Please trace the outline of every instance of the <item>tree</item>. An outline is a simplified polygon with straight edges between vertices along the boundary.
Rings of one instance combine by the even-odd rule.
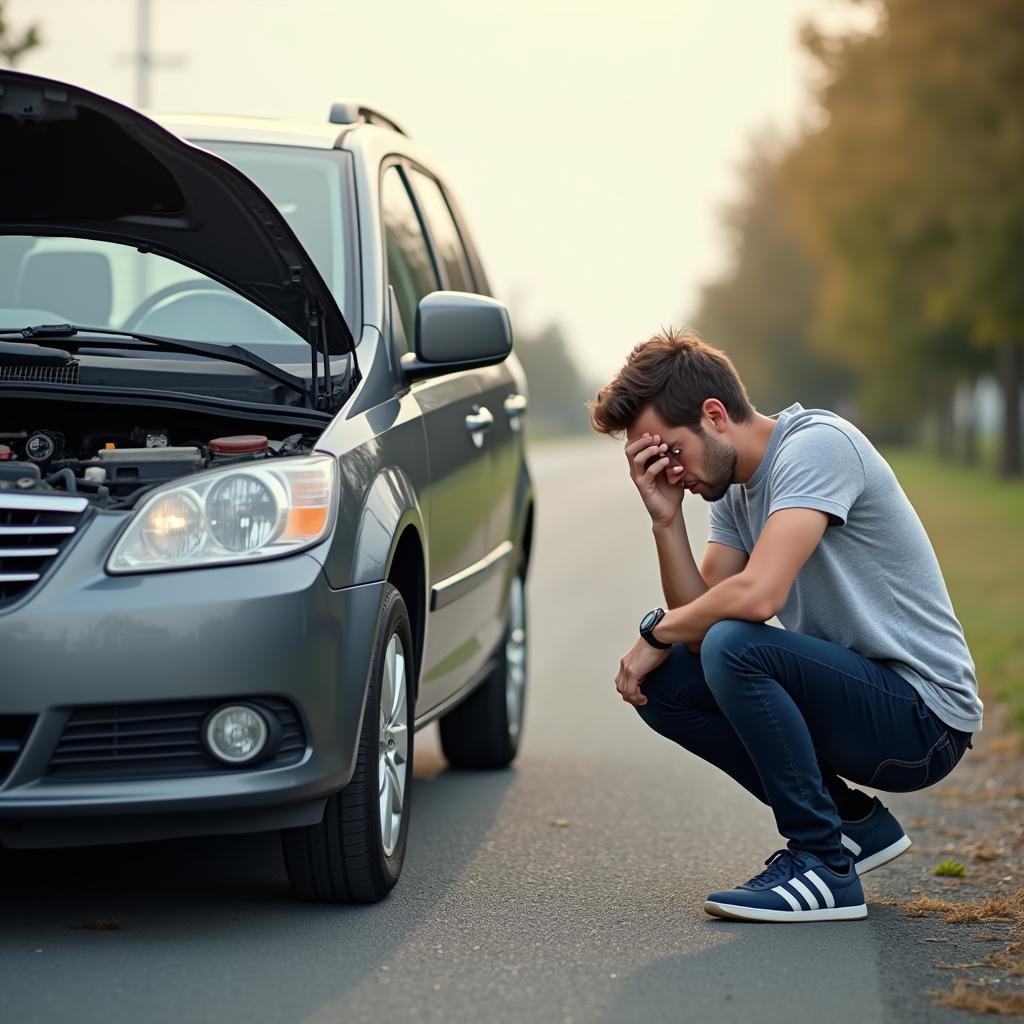
[[[815,333],[818,344],[859,371],[866,391],[897,417],[912,413],[927,400],[947,406],[956,380],[991,365],[994,347],[1003,348],[1000,370],[1007,398],[1002,463],[1005,472],[1020,473],[1019,391],[1024,333],[1024,290],[1019,287],[1020,252],[1024,251],[1024,35],[1024,11],[1017,0],[882,0],[877,31],[835,39],[808,32],[805,39],[821,70],[819,128],[808,132],[790,163],[788,182],[803,232],[825,269],[821,313]]]
[[[792,223],[791,203],[780,178],[786,149],[779,141],[766,138],[756,141],[744,172],[744,197],[726,212],[725,223],[730,235],[731,255],[727,272],[704,287],[695,323],[707,339],[729,353],[745,382],[754,403],[761,409],[778,410],[798,400],[807,407],[833,407],[849,390],[849,374],[810,349],[809,341],[817,304],[820,270]]]
[[[32,24],[17,37],[7,23],[4,14],[4,2],[0,0],[0,60],[14,67],[25,53],[41,45],[42,40],[39,26]]]

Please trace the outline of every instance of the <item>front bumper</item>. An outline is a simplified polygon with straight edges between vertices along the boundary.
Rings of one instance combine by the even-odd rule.
[[[119,577],[107,576],[102,566],[124,518],[97,514],[39,587],[14,607],[0,611],[0,716],[22,716],[33,724],[20,754],[0,784],[0,843],[15,846],[69,845],[286,827],[319,821],[327,797],[348,782],[353,770],[383,582],[332,591],[318,562],[306,553],[261,563]],[[176,701],[257,699],[279,697],[294,704],[305,735],[306,748],[294,765],[168,777],[109,777],[70,781],[52,773],[51,759],[72,713],[82,708]]]

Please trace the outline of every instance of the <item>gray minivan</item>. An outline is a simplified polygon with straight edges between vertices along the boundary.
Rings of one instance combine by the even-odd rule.
[[[519,747],[527,678],[526,582],[535,501],[524,449],[525,384],[505,307],[491,297],[484,270],[450,190],[418,147],[388,118],[360,103],[336,103],[325,123],[211,117],[153,118],[72,85],[0,69],[0,505],[0,844],[28,848],[281,829],[288,874],[298,897],[343,902],[378,901],[398,881],[408,837],[414,731],[436,719],[449,763],[469,770],[507,767]]]

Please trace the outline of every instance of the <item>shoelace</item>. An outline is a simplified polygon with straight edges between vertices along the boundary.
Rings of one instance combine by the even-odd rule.
[[[782,849],[774,852],[765,862],[767,868],[749,881],[746,885],[765,885],[780,879],[792,877],[796,872],[798,865],[790,849]]]

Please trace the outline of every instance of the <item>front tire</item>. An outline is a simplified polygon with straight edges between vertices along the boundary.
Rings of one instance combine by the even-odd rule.
[[[414,650],[408,613],[399,591],[386,583],[354,773],[348,785],[328,799],[322,821],[315,825],[282,831],[282,844],[287,872],[295,894],[299,899],[344,903],[372,903],[383,899],[395,885],[402,870],[407,840],[412,779]]]
[[[525,584],[522,574],[516,574],[510,584],[505,634],[497,650],[494,666],[488,676],[469,697],[440,720],[440,738],[443,751],[451,766],[458,769],[491,770],[506,768],[517,754],[522,734],[526,696],[528,643]]]

